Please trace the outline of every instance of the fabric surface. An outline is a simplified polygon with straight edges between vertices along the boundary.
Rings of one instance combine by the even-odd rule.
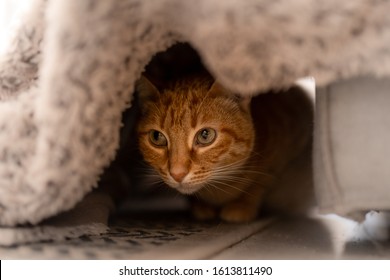
[[[216,0],[185,1],[181,0],[144,1],[138,0],[70,0],[64,1],[32,0],[12,32],[6,50],[0,57],[0,222],[4,227],[22,224],[34,224],[72,208],[96,186],[100,175],[113,159],[118,146],[122,112],[131,105],[134,83],[154,54],[179,41],[189,42],[199,53],[205,65],[215,77],[228,87],[243,94],[289,85],[298,78],[309,75],[314,76],[318,85],[324,85],[337,80],[364,74],[379,76],[390,76],[390,17],[386,14],[390,7],[389,1],[361,0],[348,2],[304,0],[295,1],[237,0],[220,1]]]
[[[265,229],[276,220],[270,219],[265,219],[242,225],[238,225],[215,222],[209,223],[200,223],[193,220],[184,212],[170,212],[164,211],[164,217],[157,217],[152,214],[145,213],[141,215],[126,215],[111,221],[107,231],[98,234],[85,230],[84,234],[61,240],[54,238],[32,244],[20,244],[10,247],[0,247],[0,258],[6,259],[126,259],[209,259],[223,250],[245,239],[259,231]]]
[[[103,193],[93,192],[89,194],[71,210],[64,212],[46,220],[35,226],[30,225],[26,225],[14,227],[0,227],[0,246],[11,247],[15,245],[28,244],[40,242],[52,242],[57,241],[59,242],[79,237],[87,234],[98,236],[108,231],[108,223],[109,215],[113,212],[114,206],[111,197]]]
[[[315,162],[314,169],[318,203],[323,211],[349,215],[363,218],[365,211],[374,210],[390,210],[390,198],[389,185],[390,181],[389,160],[386,155],[390,154],[389,144],[390,140],[390,117],[388,113],[388,109],[390,102],[390,79],[375,79],[371,77],[360,77],[348,80],[340,81],[320,90],[317,95],[317,117],[314,156]]]

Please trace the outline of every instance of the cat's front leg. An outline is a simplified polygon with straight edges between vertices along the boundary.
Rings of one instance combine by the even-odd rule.
[[[255,220],[258,214],[258,208],[251,205],[246,205],[242,203],[239,201],[235,201],[226,205],[221,209],[220,216],[221,219],[227,222],[234,223],[240,223],[249,222]]]
[[[244,193],[240,197],[233,201],[226,204],[221,208],[220,217],[224,221],[232,223],[241,223],[248,222],[252,221],[256,219],[259,213],[259,209],[264,195],[264,188],[257,186],[252,186]]]
[[[208,221],[216,219],[218,216],[217,209],[214,207],[206,203],[199,200],[193,199],[191,202],[191,208],[192,214],[194,218],[200,221]]]

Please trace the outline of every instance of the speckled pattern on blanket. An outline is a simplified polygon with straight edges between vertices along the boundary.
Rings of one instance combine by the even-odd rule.
[[[131,105],[134,83],[154,54],[178,41],[189,42],[199,53],[208,69],[226,86],[245,94],[260,90],[290,85],[295,79],[308,75],[314,76],[318,85],[325,85],[335,80],[361,75],[390,76],[390,1],[368,0],[347,1],[283,0],[276,1],[258,0],[204,0],[194,1],[172,0],[151,1],[139,0],[70,0],[64,1],[32,0],[12,33],[6,52],[0,56],[0,222],[2,226],[14,226],[21,223],[36,223],[71,208],[94,188],[104,168],[110,164],[118,147],[122,112]]]

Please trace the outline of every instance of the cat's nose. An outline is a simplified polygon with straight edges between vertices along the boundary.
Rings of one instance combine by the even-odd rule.
[[[188,170],[184,168],[175,168],[170,170],[170,174],[175,181],[179,183],[183,181],[183,180],[186,176],[188,174]]]

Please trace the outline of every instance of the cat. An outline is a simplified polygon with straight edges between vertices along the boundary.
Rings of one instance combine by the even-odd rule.
[[[306,209],[306,191],[295,190],[290,187],[283,196],[283,190],[275,186],[281,174],[291,162],[305,152],[310,154],[313,106],[303,91],[296,87],[284,92],[261,94],[252,97],[234,94],[211,77],[202,75],[194,75],[177,80],[163,89],[159,89],[145,77],[141,77],[137,85],[140,113],[137,129],[138,146],[144,160],[158,175],[165,184],[183,194],[192,196],[192,212],[198,220],[208,220],[218,218],[228,222],[248,222],[256,219],[262,206],[267,204],[276,209],[277,204],[289,212],[290,204]],[[289,198],[296,196],[298,201],[290,203]]]

